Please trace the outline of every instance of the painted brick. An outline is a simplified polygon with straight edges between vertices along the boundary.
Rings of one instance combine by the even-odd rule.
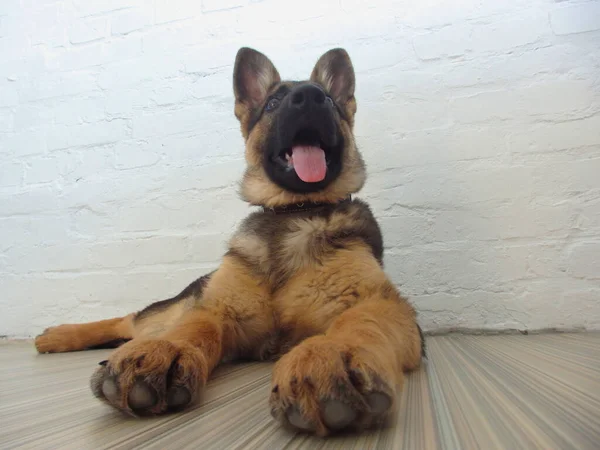
[[[539,13],[532,16],[489,23],[482,23],[474,25],[467,25],[461,24],[451,25],[440,30],[421,35],[414,38],[413,43],[417,55],[424,60],[429,60],[441,58],[456,57],[472,52],[480,53],[489,52],[502,52],[536,42],[549,31],[545,14]]]
[[[466,61],[452,61],[444,68],[442,77],[445,85],[451,88],[462,87],[477,87],[487,84],[497,84],[516,83],[525,79],[534,79],[541,78],[545,75],[556,71],[566,73],[578,68],[583,64],[593,64],[593,52],[589,52],[585,47],[566,43],[559,45],[535,48],[517,52],[501,55],[496,54]],[[556,61],[557,52],[564,55],[560,60]]]
[[[506,248],[489,246],[474,248],[467,243],[446,243],[442,246],[434,245],[389,251],[385,258],[386,269],[392,278],[405,285],[404,289],[408,295],[415,295],[463,289],[468,291],[477,290],[501,291],[503,285],[525,278],[534,278],[527,271],[529,255],[537,249],[527,246]]]
[[[30,41],[32,45],[53,49],[65,48],[68,44],[68,34],[66,29],[61,24],[56,26],[53,26],[47,29],[34,27],[30,32]]]
[[[3,108],[5,109],[0,109],[0,133],[5,134],[14,131],[14,114],[12,110],[8,108]],[[0,145],[0,153],[3,151]],[[2,141],[2,137],[0,137],[0,144]]]
[[[548,125],[544,124],[511,134],[509,141],[511,151],[516,152],[547,152],[571,149],[587,146],[600,146],[600,116],[595,116],[590,118]]]
[[[490,128],[476,129],[432,130],[425,132],[411,133],[405,137],[382,134],[373,139],[369,133],[367,139],[360,138],[358,142],[368,155],[374,155],[369,167],[375,170],[385,169],[389,166],[402,167],[457,161],[477,160],[488,158],[497,158],[506,154],[505,138],[507,134],[506,130]]]
[[[145,81],[155,82],[164,78],[173,77],[179,74],[182,65],[172,57],[144,56],[144,57],[125,59],[106,66],[104,71],[98,76],[98,85],[103,89],[108,91],[114,89],[132,88]]]
[[[159,106],[184,104],[190,96],[189,91],[190,85],[183,80],[179,80],[178,83],[167,82],[163,85],[156,86],[149,95],[151,102]]]
[[[91,248],[90,255],[90,263],[95,267],[134,267],[189,261],[187,236],[156,236],[148,238],[123,241],[116,241],[108,243],[95,245]]]
[[[383,216],[378,220],[384,239],[384,246],[387,248],[393,248],[408,247],[430,243],[435,241],[433,233],[433,221],[427,213],[402,209],[393,216]]]
[[[115,166],[119,169],[127,169],[151,166],[157,163],[160,159],[160,155],[157,154],[148,149],[148,143],[145,141],[122,141],[117,143],[114,149],[115,155]]]
[[[180,22],[156,29],[151,33],[145,33],[142,38],[144,48],[148,49],[152,49],[152,53],[158,55],[167,55],[172,53],[172,42],[177,42],[180,49],[184,49],[192,45],[198,45],[203,43],[213,32],[214,22],[222,24],[228,20],[231,20],[231,27],[235,26],[235,19],[225,13],[218,22],[216,19],[217,15],[211,15],[198,17]],[[158,14],[156,19],[160,20]]]
[[[192,164],[198,164],[199,161],[204,161],[208,158],[213,158],[213,161],[218,162],[219,157],[227,158],[227,160],[233,160],[241,158],[244,150],[243,141],[238,128],[224,128],[221,133],[217,134],[201,130],[198,134],[193,132],[164,136],[158,136],[146,141],[148,150],[161,155],[164,159],[164,164],[175,167],[180,167]]]
[[[10,13],[15,13],[15,12],[20,10],[21,8],[20,0],[5,0],[7,1],[3,1],[0,7],[0,15],[7,15]]]
[[[191,73],[199,72],[201,76],[207,76],[218,73],[222,76],[224,72],[221,68],[226,67],[230,73],[231,58],[234,58],[239,47],[236,43],[224,43],[220,48],[201,46],[193,46],[184,56],[182,60],[186,72]]]
[[[206,234],[192,235],[189,239],[191,260],[197,263],[209,263],[218,262],[222,259],[223,255],[227,249],[227,243],[229,236],[221,234]]]
[[[67,73],[67,77],[72,71],[85,69],[90,70],[95,70],[104,64],[104,57],[103,52],[104,46],[104,42],[92,42],[86,45],[76,46],[67,48],[61,47],[46,53],[46,66],[51,71]],[[53,76],[58,78],[65,75],[60,74]]]
[[[115,120],[94,123],[68,126],[55,126],[48,131],[47,137],[48,149],[53,150],[82,146],[91,146],[116,142],[129,137],[130,133],[127,120],[119,119],[113,119]]]
[[[360,136],[366,133],[376,135],[387,133],[406,133],[448,127],[452,123],[446,102],[441,102],[433,97],[428,96],[423,99],[400,99],[395,106],[387,109],[387,114],[382,116],[376,112],[384,108],[384,103],[371,103],[363,105],[362,109],[364,113],[356,127],[356,133]]]
[[[76,22],[72,28],[68,31],[69,39],[72,44],[81,44],[99,40],[105,38],[107,34],[108,24],[107,20],[104,18],[90,18],[86,19],[82,19]]]
[[[580,214],[577,225],[578,225],[579,229],[582,234],[592,236],[597,235],[600,230],[600,199],[592,197],[589,199],[579,199],[577,204],[580,209]]]
[[[420,323],[424,330],[432,330],[462,328],[471,328],[475,323],[477,328],[492,329],[527,329],[533,318],[527,308],[514,294],[481,290],[473,291],[460,291],[456,293],[437,293],[418,295],[411,298],[420,312],[419,317]],[[452,305],[451,309],[446,305]]]
[[[118,118],[131,118],[136,113],[140,112],[151,103],[148,94],[140,90],[146,86],[138,84],[141,88],[133,87],[106,91],[105,110],[108,117],[113,119]]]
[[[82,72],[58,73],[48,73],[42,74],[36,79],[19,82],[18,90],[21,101],[28,102],[64,96],[72,96],[91,93],[96,93],[100,90],[96,82],[97,76],[93,72],[81,71]]]
[[[557,317],[554,326],[560,329],[586,328],[593,328],[599,317],[599,312],[594,303],[600,293],[594,281],[566,279],[554,280],[550,279],[539,282],[528,282],[527,286],[523,293],[518,296],[518,302],[529,312],[529,318],[525,323],[538,328],[544,327],[544,318],[540,316],[539,311],[546,306],[549,298],[553,298],[553,307],[562,313]]]
[[[8,107],[17,105],[19,103],[19,99],[16,87],[13,82],[13,84],[7,84],[9,85],[0,86],[0,107]]]
[[[35,158],[32,158],[27,161],[27,168],[25,178],[25,182],[28,184],[34,184],[51,182],[57,180],[65,170],[62,166],[66,161],[62,161],[58,158],[54,157],[39,157]]]
[[[14,110],[14,120],[15,126],[19,129],[32,129],[30,128],[38,129],[42,128],[54,120],[54,112],[53,105],[48,105],[37,103],[19,104]]]
[[[152,12],[146,9],[136,9],[132,10],[127,10],[114,16],[111,21],[111,34],[123,35],[140,30],[152,24],[153,22],[153,16]]]
[[[484,22],[473,27],[473,31],[471,35],[473,42],[473,50],[476,52],[503,52],[507,51],[514,52],[514,49],[525,45],[534,43],[550,32],[547,20],[547,15],[542,12],[537,12],[531,15],[527,14],[522,17],[515,19],[513,18],[488,24]]]
[[[156,0],[156,23],[166,23],[189,18],[200,15],[202,10],[200,1],[190,2],[186,0]]]
[[[61,195],[58,202],[61,206],[75,211],[81,208],[90,208],[95,209],[95,205],[99,205],[110,202],[113,208],[113,214],[117,214],[118,208],[114,208],[119,199],[124,197],[131,198],[133,202],[141,198],[152,197],[155,191],[164,188],[164,175],[124,171],[120,170],[108,177],[101,175],[82,179],[75,182],[63,185]],[[94,151],[93,147],[84,149]]]
[[[88,149],[83,157],[79,152],[74,150],[56,151],[47,156],[27,158],[26,163],[27,167],[25,177],[25,183],[32,184],[57,181],[64,182],[76,182],[94,176],[98,176],[104,173],[108,168],[113,169],[113,148],[93,147]],[[81,161],[85,158],[85,162]]]
[[[17,59],[21,57],[28,50],[24,40],[22,36],[18,35],[16,36],[8,36],[0,37],[0,63]]]
[[[167,175],[167,183],[170,188],[175,190],[196,189],[212,189],[233,186],[240,180],[243,173],[243,160],[239,159],[237,160],[211,164],[199,167],[188,166],[178,171],[177,175],[171,174]]]
[[[27,189],[17,193],[12,192],[8,193],[0,193],[0,217],[7,217],[21,215],[34,214],[40,212],[55,210],[59,207],[59,202],[57,198],[58,193],[52,187],[46,186],[41,187],[28,187]]]
[[[577,231],[579,210],[574,203],[567,203],[555,206],[539,206],[532,208],[528,201],[517,201],[496,207],[492,210],[479,210],[475,207],[444,211],[432,213],[432,240],[437,242],[458,241],[498,241],[521,238],[535,238],[540,235],[564,239],[570,234]],[[519,217],[518,221],[513,219]]]
[[[596,1],[589,1],[582,4],[568,4],[563,7],[560,7],[550,12],[550,24],[555,34],[560,35],[564,35],[600,30],[600,4]]]
[[[534,185],[534,191],[537,195],[552,196],[569,195],[577,195],[581,193],[594,192],[600,187],[597,175],[600,170],[600,155],[590,159],[573,160],[566,162],[548,162],[541,164],[538,162],[535,166],[532,176]]]
[[[472,29],[465,27],[453,27],[451,26],[440,30],[417,36],[413,40],[415,51],[420,58],[424,60],[431,60],[446,57],[455,57],[463,55],[466,52],[472,50],[471,37]]]
[[[166,195],[163,195],[154,201],[132,202],[128,208],[122,209],[114,215],[112,219],[116,228],[125,232],[131,231],[136,232],[159,231],[163,229],[179,230],[186,229],[196,226],[205,227],[204,215],[200,210],[194,210],[190,211],[178,198],[172,198]],[[84,230],[90,230],[90,224]],[[95,224],[91,224],[95,228]]]
[[[47,149],[46,131],[42,129],[32,129],[25,131],[0,135],[0,150],[14,156],[24,156],[44,153]]]
[[[24,170],[22,163],[2,163],[0,166],[0,189],[4,187],[18,186],[22,183]]]
[[[105,108],[105,97],[102,95],[92,95],[88,96],[84,95],[72,98],[66,101],[62,98],[49,102],[47,107],[52,115],[53,123],[60,125],[74,125],[99,122],[106,118]],[[47,117],[49,114],[45,114]]]
[[[144,4],[144,0],[73,0],[73,7],[80,17],[94,16],[118,11],[142,5]]]
[[[60,72],[65,72],[66,74],[77,73],[72,71],[86,70],[95,76],[100,67],[106,67],[109,63],[129,60],[138,57],[142,56],[142,39],[140,36],[133,35],[129,36],[113,36],[109,42],[105,41],[92,42],[87,44],[66,48],[59,48],[46,55],[47,66],[50,70]]]
[[[0,218],[0,235],[5,236],[10,236],[10,241],[6,240],[0,244],[0,247],[3,251],[17,243],[22,243],[26,242],[30,245],[36,246],[41,245],[56,244],[61,245],[65,242],[74,238],[70,228],[65,225],[65,221],[63,216],[54,214],[31,214],[8,217],[4,217]]]
[[[600,110],[598,1],[469,0],[416,2],[343,0],[336,2],[307,0],[290,15],[289,3],[275,0],[172,1],[116,0],[5,0],[0,3],[0,283],[2,314],[0,335],[30,337],[49,325],[100,319],[139,310],[148,303],[173,296],[196,277],[216,267],[232,231],[252,209],[238,198],[238,181],[244,170],[244,145],[233,111],[231,72],[236,52],[241,45],[257,48],[273,58],[283,78],[307,78],[317,58],[331,47],[347,48],[355,65],[358,108],[355,130],[370,176],[359,197],[368,200],[384,232],[387,274],[415,302],[423,328],[472,327],[536,329],[556,326],[600,329],[600,280],[597,273],[600,235]]]
[[[486,168],[486,170],[467,168],[458,164],[450,167],[440,166],[431,166],[415,167],[406,172],[400,173],[396,172],[394,176],[386,176],[383,181],[375,181],[377,187],[372,194],[371,201],[375,204],[389,207],[395,205],[403,207],[431,209],[444,209],[451,208],[457,205],[461,206],[478,204],[482,202],[492,208],[497,207],[498,203],[510,201],[516,198],[530,198],[535,191],[536,187],[534,179],[535,169],[527,166]],[[365,191],[372,192],[370,187]]]
[[[242,7],[249,2],[246,0],[201,0],[202,8],[202,12],[206,13],[218,11],[224,11],[232,9]]]
[[[594,89],[588,81],[561,80],[547,83],[537,83],[529,87],[518,89],[507,88],[500,90],[496,90],[465,97],[459,97],[452,100],[450,104],[450,113],[458,121],[464,123],[483,123],[488,121],[517,119],[534,121],[536,117],[545,119],[554,120],[582,117],[584,112],[591,108],[594,100]],[[600,105],[596,105],[599,109]]]
[[[600,267],[600,242],[582,242],[574,245],[568,250],[568,272],[577,278],[594,279],[600,279],[600,273],[597,268]]]
[[[164,134],[194,131],[205,131],[215,130],[222,127],[224,121],[230,122],[231,118],[231,112],[225,109],[225,107],[220,105],[210,105],[206,104],[191,108],[187,108],[175,111],[170,111],[135,117],[133,121],[133,136],[136,138],[145,138],[153,136],[164,136]]]

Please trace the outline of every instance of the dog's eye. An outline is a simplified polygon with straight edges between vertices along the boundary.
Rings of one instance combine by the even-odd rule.
[[[329,106],[333,106],[334,104],[334,103],[331,97],[327,96],[325,100],[325,101]]]
[[[268,102],[265,108],[266,111],[271,111],[275,109],[279,106],[280,102],[281,101],[277,98],[271,98]]]

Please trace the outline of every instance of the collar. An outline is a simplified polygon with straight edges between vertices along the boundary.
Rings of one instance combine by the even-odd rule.
[[[346,198],[334,203],[328,202],[306,202],[284,205],[271,208],[267,207],[263,207],[263,211],[271,213],[275,215],[309,211],[315,210],[327,207],[331,207],[340,205],[350,203],[352,199],[351,196],[346,197]]]

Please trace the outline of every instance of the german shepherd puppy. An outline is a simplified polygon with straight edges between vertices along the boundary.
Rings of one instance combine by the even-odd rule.
[[[235,114],[241,125],[247,165],[241,184],[241,196],[246,202],[263,208],[249,215],[234,234],[219,269],[194,281],[176,297],[156,303],[129,316],[85,324],[68,324],[49,328],[34,341],[39,353],[75,351],[127,341],[102,362],[90,381],[94,395],[109,405],[133,415],[159,414],[180,410],[198,401],[212,370],[224,359],[278,359],[273,370],[270,406],[272,415],[285,425],[322,436],[344,429],[363,429],[381,424],[393,413],[406,371],[419,367],[424,352],[423,339],[413,307],[399,293],[382,268],[383,245],[380,230],[366,202],[351,198],[365,183],[366,171],[352,132],[356,109],[354,68],[345,49],[331,49],[318,60],[308,81],[283,81],[269,58],[250,48],[239,49],[234,69]]]

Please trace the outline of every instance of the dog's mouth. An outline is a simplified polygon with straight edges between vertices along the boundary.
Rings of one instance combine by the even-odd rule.
[[[327,173],[327,168],[331,160],[332,153],[335,149],[335,146],[327,145],[320,136],[317,130],[308,128],[299,130],[293,138],[291,146],[284,148],[274,157],[274,161],[281,166],[287,171],[294,171],[303,182],[310,183],[316,183],[324,180]]]

